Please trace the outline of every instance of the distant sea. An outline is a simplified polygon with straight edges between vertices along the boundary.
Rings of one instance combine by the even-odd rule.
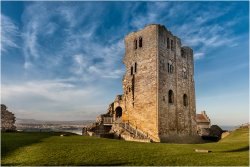
[[[96,121],[92,120],[85,120],[67,121],[55,121],[41,120],[29,119],[25,119],[17,118],[16,123],[17,124],[15,124],[18,131],[35,132],[67,132],[76,133],[74,134],[82,135],[82,129],[83,127],[93,123],[94,122]]]
[[[229,131],[233,130],[237,127],[239,126],[224,126],[222,125],[219,127],[223,130]]]
[[[80,135],[82,135],[82,129],[78,130],[63,130],[63,132],[68,132]]]
[[[18,131],[31,132],[68,132],[73,133],[78,135],[82,135],[82,129],[74,129],[70,130],[66,129],[68,130],[64,129],[52,129],[48,128],[44,129],[32,128],[29,128],[25,129],[17,129]]]

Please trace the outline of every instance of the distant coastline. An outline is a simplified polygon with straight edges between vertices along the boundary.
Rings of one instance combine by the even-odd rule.
[[[68,130],[64,129],[40,129],[36,128],[30,129],[26,128],[28,129],[17,129],[17,131],[28,132],[63,132],[61,133],[65,132],[68,132],[73,133],[78,135],[82,135],[82,130],[81,128],[77,129]]]
[[[51,121],[43,120],[27,119],[23,119],[17,118],[16,124],[17,130],[21,131],[32,132],[37,132],[41,131],[42,132],[48,132],[52,131],[59,132],[69,132],[74,133],[80,135],[82,134],[82,128],[95,122],[95,120],[86,120],[66,121]],[[222,129],[227,131],[231,131],[242,125],[219,125],[221,128]]]
[[[237,127],[239,126],[231,126],[227,125],[226,127],[225,125],[223,126],[224,125],[220,126],[222,130],[231,131],[235,129]]]
[[[69,132],[74,133],[80,135],[82,134],[82,128],[85,127],[90,124],[94,123],[94,120],[86,120],[68,121],[48,121],[44,120],[26,119],[20,119],[18,117],[15,125],[18,131],[31,132]]]

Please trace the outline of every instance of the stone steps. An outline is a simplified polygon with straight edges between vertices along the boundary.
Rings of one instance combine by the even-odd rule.
[[[131,141],[144,142],[151,142],[151,140],[147,135],[135,128],[130,125],[131,124],[125,123],[115,123],[112,127],[112,132],[116,134],[117,137],[123,139],[127,141]]]

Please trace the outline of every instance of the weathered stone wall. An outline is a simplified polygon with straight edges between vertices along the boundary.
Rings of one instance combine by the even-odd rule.
[[[135,127],[145,132],[154,139],[158,141],[157,110],[157,46],[157,25],[150,25],[141,30],[137,32],[133,32],[126,36],[125,41],[125,45],[126,51],[124,59],[124,63],[126,67],[126,73],[123,80],[124,100],[124,110],[123,121],[127,121]],[[140,48],[140,37],[142,40],[142,45]],[[137,48],[135,48],[135,40],[137,40]]]
[[[168,140],[168,138],[175,136],[187,136],[196,134],[195,117],[196,113],[195,108],[194,85],[194,81],[193,77],[194,73],[193,58],[193,53],[191,48],[181,46],[181,40],[175,36],[163,26],[159,26],[159,36],[158,41],[159,53],[159,66],[158,87],[159,121],[159,135],[162,140]],[[170,103],[169,91],[173,90],[172,101]]]
[[[125,51],[124,63],[126,67],[126,73],[123,79],[123,88],[124,92],[123,99],[123,121],[126,121],[149,135],[153,139],[156,141],[161,141],[180,136],[182,137],[196,135],[196,126],[195,117],[196,113],[195,108],[194,71],[193,52],[191,48],[181,46],[181,40],[175,36],[163,26],[154,24],[152,24],[139,31],[130,33],[125,39]],[[173,102],[169,104],[169,90],[173,90]],[[140,47],[140,39],[142,39],[142,44]],[[184,106],[184,94],[186,99]],[[135,48],[135,43],[137,44]]]
[[[14,114],[8,111],[6,106],[2,104],[1,105],[1,131],[15,131],[16,129],[15,124],[14,126],[15,122],[15,118]]]

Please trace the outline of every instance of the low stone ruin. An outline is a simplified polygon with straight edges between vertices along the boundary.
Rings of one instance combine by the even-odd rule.
[[[205,140],[217,141],[220,140],[223,133],[224,131],[225,133],[225,131],[221,129],[218,125],[213,125],[209,128],[204,128],[203,131],[202,138]]]
[[[1,132],[5,132],[16,131],[16,128],[14,124],[15,124],[15,117],[13,113],[7,110],[7,107],[3,104],[1,104]]]

